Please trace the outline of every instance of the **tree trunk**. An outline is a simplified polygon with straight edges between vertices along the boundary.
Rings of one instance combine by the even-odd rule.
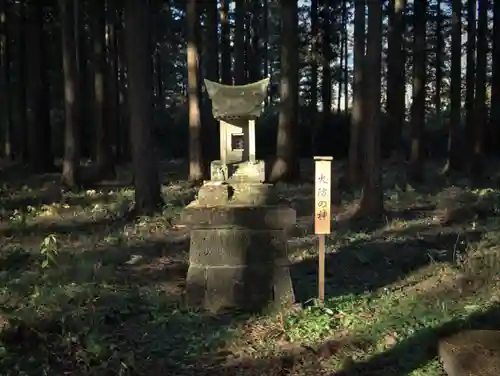
[[[218,55],[219,51],[218,44],[218,18],[217,1],[215,0],[205,2],[206,12],[206,30],[205,34],[206,38],[205,48],[206,64],[206,71],[205,75],[207,79],[215,82],[219,82],[219,64]],[[203,147],[204,155],[203,160],[214,160],[220,158],[219,154],[220,148],[219,141],[219,137],[213,137],[213,135],[219,133],[218,123],[210,114],[204,123],[204,129],[202,129],[203,141]],[[209,100],[208,106],[211,109],[211,104]]]
[[[344,90],[344,111],[347,113],[349,106],[349,63],[348,65],[349,58],[349,54],[348,41],[349,37],[348,26],[349,21],[348,18],[347,2],[345,0],[343,3],[343,24],[342,26],[344,38],[343,37],[344,49],[344,68],[343,72]]]
[[[162,8],[164,5],[164,1],[160,0],[151,0],[152,8],[152,13],[153,13],[151,22],[152,24],[151,42],[153,47],[154,92],[154,106],[155,104],[154,121],[155,127],[160,126],[165,116],[165,106],[163,80],[163,71],[162,67],[163,63],[162,54],[162,44],[160,42],[164,35],[164,30],[162,26],[164,22]]]
[[[355,0],[354,38],[354,54],[353,58],[354,62],[353,83],[353,97],[349,152],[349,182],[353,185],[359,184],[360,180],[361,160],[363,152],[361,130],[365,121],[364,102],[364,95],[363,95],[365,83],[364,71],[365,49],[365,0]]]
[[[493,41],[492,64],[491,102],[490,123],[490,128],[493,133],[490,138],[491,142],[490,146],[492,150],[498,151],[500,144],[500,1],[493,1],[493,14],[494,18],[493,27]]]
[[[471,172],[477,177],[481,177],[483,170],[484,148],[484,130],[486,119],[486,78],[487,53],[488,45],[487,37],[488,9],[488,0],[479,0],[479,4],[477,43],[477,54],[476,85],[474,122],[473,153],[471,163]]]
[[[43,5],[38,3],[27,6],[27,42],[26,55],[28,79],[27,82],[27,106],[29,158],[30,165],[35,172],[47,172],[52,170],[54,166],[51,144],[51,135],[50,112],[49,91],[47,79],[46,42],[47,36],[44,29],[44,18]]]
[[[445,172],[457,171],[461,169],[462,165],[461,151],[459,134],[461,127],[461,70],[462,50],[461,46],[462,36],[462,0],[453,0],[452,5],[452,24],[451,69],[450,97],[451,101],[450,106],[450,116],[448,142],[448,160]]]
[[[78,183],[79,149],[79,106],[80,102],[79,91],[79,81],[75,45],[76,47],[75,34],[75,8],[78,4],[73,1],[59,0],[61,22],[64,84],[65,122],[64,153],[62,175],[62,183],[69,187],[76,187]]]
[[[235,52],[234,65],[234,81],[236,85],[241,85],[246,84],[245,59],[245,0],[235,0],[235,41],[234,48]]]
[[[343,75],[340,77],[339,75],[338,79],[337,100],[336,107],[336,111],[339,112],[341,111],[341,103],[343,88],[344,83],[343,82]],[[347,69],[343,67],[344,57],[344,50],[343,35],[339,35],[340,47],[340,53],[339,66],[339,70],[342,71],[343,69]],[[342,23],[344,22],[342,18]]]
[[[15,153],[18,159],[24,163],[30,162],[28,158],[27,131],[26,78],[26,64],[25,53],[27,45],[26,42],[26,32],[25,11],[26,5],[24,0],[20,0],[17,5],[19,10],[19,13],[17,19],[17,37],[18,37],[16,45],[17,73],[17,82],[16,86],[17,102],[16,110],[17,114],[17,121],[15,142]]]
[[[329,123],[332,101],[332,77],[330,64],[332,60],[331,32],[329,1],[323,0],[321,9],[322,23],[322,45],[323,59],[322,70],[323,74],[322,89],[323,117],[323,126],[328,127]]]
[[[317,89],[318,85],[318,65],[319,43],[320,33],[319,35],[318,14],[318,0],[311,0],[311,51],[311,102],[311,152],[314,156],[316,149],[316,136],[318,125],[317,121],[318,117],[317,105],[318,99],[318,93]]]
[[[411,112],[411,148],[409,166],[409,178],[415,182],[423,182],[423,166],[424,162],[422,137],[423,138],[425,118],[426,77],[426,4],[422,1],[416,1],[414,4],[414,38],[413,79],[412,88],[413,90]]]
[[[217,82],[219,79],[219,64],[218,55],[219,51],[218,44],[218,21],[217,2],[213,0],[210,2],[206,2],[206,47],[205,52],[207,56],[206,61],[207,71],[206,76],[209,80]]]
[[[366,73],[370,69],[371,74],[366,74],[365,82],[366,92],[366,101],[365,110],[367,113],[367,119],[364,123],[363,131],[364,135],[364,144],[365,148],[363,170],[362,194],[356,216],[379,220],[384,213],[383,192],[381,174],[380,126],[381,118],[380,107],[381,109],[381,62],[382,40],[382,2],[369,1],[368,4],[368,21],[366,58],[364,68]]]
[[[262,51],[263,69],[263,73],[264,77],[269,77],[269,61],[268,56],[269,42],[268,38],[269,38],[268,34],[269,26],[269,20],[268,1],[263,1],[262,15],[262,34],[263,44]],[[269,103],[269,98],[267,95],[266,100],[266,104]],[[311,0],[314,1],[316,0]],[[269,92],[269,87],[268,90]]]
[[[128,71],[126,58],[125,45],[124,16],[122,6],[119,12],[119,14],[117,25],[117,60],[119,76],[118,74],[119,107],[120,125],[118,141],[119,139],[119,145],[117,155],[121,162],[127,162],[131,161],[130,119],[129,102],[129,88],[127,84],[128,78]]]
[[[0,73],[0,106],[2,109],[2,114],[1,123],[3,155],[8,159],[13,159],[12,146],[12,139],[13,135],[12,128],[12,104],[10,92],[11,92],[10,71],[10,41],[8,29],[9,29],[8,22],[10,18],[9,11],[8,13],[9,7],[7,0],[0,0],[0,55],[1,70]]]
[[[442,1],[438,0],[436,7],[436,29],[435,33],[436,41],[435,71],[435,82],[434,103],[436,119],[441,126],[441,90],[443,75],[443,70],[442,66],[443,60],[443,53],[444,45],[442,29],[442,16],[441,5]]]
[[[125,47],[128,69],[129,98],[130,114],[130,136],[132,143],[132,158],[134,175],[135,197],[135,213],[139,215],[150,215],[161,210],[163,202],[161,195],[154,141],[152,132],[153,108],[153,99],[152,90],[153,86],[152,55],[149,22],[149,8],[142,0],[125,0]]]
[[[221,26],[221,71],[220,73],[221,79],[222,84],[232,85],[231,63],[230,42],[229,8],[229,0],[220,0],[220,10],[219,14]]]
[[[74,14],[75,24],[74,28],[75,38],[75,43],[77,71],[79,82],[79,114],[80,130],[79,141],[80,139],[79,154],[80,158],[86,158],[90,159],[94,156],[95,148],[95,141],[93,136],[95,131],[93,114],[94,110],[93,106],[94,102],[93,77],[89,68],[93,67],[88,62],[88,58],[91,53],[91,49],[89,45],[90,40],[88,31],[86,27],[87,21],[91,17],[87,17],[88,8],[90,4],[84,1],[74,0],[77,4],[74,8],[75,16]]]
[[[251,0],[246,0],[250,16],[250,19],[248,29],[249,30],[247,43],[249,48],[248,49],[247,63],[248,69],[248,82],[255,82],[261,79],[261,64],[258,63],[262,61],[260,54],[259,41],[259,25],[261,17],[261,11],[262,11],[260,2]]]
[[[281,0],[281,7],[282,20],[281,65],[280,106],[277,140],[277,156],[272,168],[269,180],[272,182],[283,181],[292,181],[298,179],[300,173],[297,153],[298,147],[297,148],[298,87],[298,31],[297,0]]]
[[[101,1],[90,2],[91,8],[91,30],[93,50],[93,74],[94,106],[93,110],[96,133],[96,153],[97,175],[92,178],[96,180],[101,180],[114,172],[110,132],[112,124],[107,123],[106,114],[108,110],[108,102],[110,98],[106,94],[106,87],[105,83],[106,77],[106,69],[105,34],[106,30],[105,3]]]
[[[113,140],[111,144],[114,145],[114,156],[118,156],[120,124],[119,119],[119,103],[118,60],[118,55],[116,31],[117,19],[117,12],[115,0],[108,0],[107,5],[106,19],[107,27],[107,38],[106,42],[107,52],[106,81],[105,80],[106,94],[108,98],[106,102],[107,107],[105,112],[106,122],[110,128]]]
[[[467,0],[467,46],[466,65],[466,82],[465,105],[466,110],[465,129],[465,139],[468,140],[466,144],[467,155],[469,160],[471,159],[473,151],[474,135],[474,109],[475,105],[474,101],[475,95],[475,84],[476,64],[475,60],[476,56],[476,24],[477,4],[477,0]]]
[[[402,139],[402,131],[405,119],[405,59],[403,45],[403,37],[405,29],[404,12],[406,4],[406,0],[391,0],[389,4],[389,28],[387,82],[387,112],[389,127],[389,150],[395,157],[401,151]]]
[[[189,117],[189,180],[193,182],[199,182],[203,180],[204,172],[201,145],[201,123],[199,97],[198,56],[198,21],[196,0],[188,0],[187,7],[187,57],[188,79],[188,95]]]

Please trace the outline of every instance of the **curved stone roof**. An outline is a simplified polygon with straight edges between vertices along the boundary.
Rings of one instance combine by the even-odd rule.
[[[257,82],[244,85],[225,85],[204,79],[207,91],[212,102],[212,108],[213,116],[219,120],[242,119],[255,119],[259,117],[263,111],[265,99],[267,95],[267,89],[269,82],[269,77]]]

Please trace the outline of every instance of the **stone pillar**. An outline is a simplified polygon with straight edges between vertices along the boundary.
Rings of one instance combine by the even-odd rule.
[[[220,160],[222,165],[225,166],[227,165],[227,125],[225,121],[219,121],[220,128],[219,133],[220,131]]]
[[[236,309],[251,312],[274,310],[293,304],[294,297],[290,274],[286,230],[295,224],[296,218],[295,211],[291,208],[277,205],[271,195],[263,191],[273,190],[271,186],[263,184],[249,184],[230,186],[226,184],[213,184],[207,183],[201,189],[197,200],[187,206],[182,215],[183,223],[190,227],[190,263],[187,278],[187,287],[186,298],[188,305],[204,308],[214,312],[230,309]]]
[[[248,124],[249,144],[248,146],[249,150],[249,161],[253,163],[255,163],[256,159],[256,145],[255,124],[255,120],[249,120]]]

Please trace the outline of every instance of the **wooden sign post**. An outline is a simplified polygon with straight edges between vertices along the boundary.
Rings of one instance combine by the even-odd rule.
[[[314,222],[315,232],[318,236],[319,240],[319,253],[318,276],[318,289],[320,302],[324,303],[325,287],[325,235],[331,233],[331,164],[334,157],[322,156],[315,156],[315,183],[314,187],[315,191],[315,209],[314,213],[315,217]]]

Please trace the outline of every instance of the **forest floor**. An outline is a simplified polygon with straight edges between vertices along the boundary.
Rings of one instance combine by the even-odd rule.
[[[498,327],[499,318],[500,286],[494,276],[500,264],[495,248],[500,242],[500,191],[487,181],[480,188],[459,177],[454,178],[455,189],[446,188],[452,183],[439,175],[438,165],[428,166],[427,180],[433,184],[415,188],[407,185],[401,167],[387,165],[384,170],[385,201],[388,214],[385,222],[367,229],[349,221],[348,214],[356,204],[359,192],[344,190],[340,209],[327,243],[326,300],[324,306],[315,305],[317,255],[316,238],[312,232],[313,187],[310,183],[292,186],[278,185],[279,193],[298,209],[297,232],[289,239],[294,286],[300,306],[271,317],[212,315],[186,309],[181,305],[189,241],[185,227],[175,225],[175,218],[196,193],[196,189],[180,179],[186,170],[182,162],[162,162],[165,211],[157,217],[131,220],[124,215],[133,203],[133,190],[121,184],[131,179],[126,170],[119,171],[119,179],[99,189],[76,193],[60,192],[57,175],[32,176],[6,166],[0,173],[0,375],[179,375],[252,375],[273,376],[324,375],[437,376],[443,374],[436,352],[437,338],[461,328],[480,325]]]

